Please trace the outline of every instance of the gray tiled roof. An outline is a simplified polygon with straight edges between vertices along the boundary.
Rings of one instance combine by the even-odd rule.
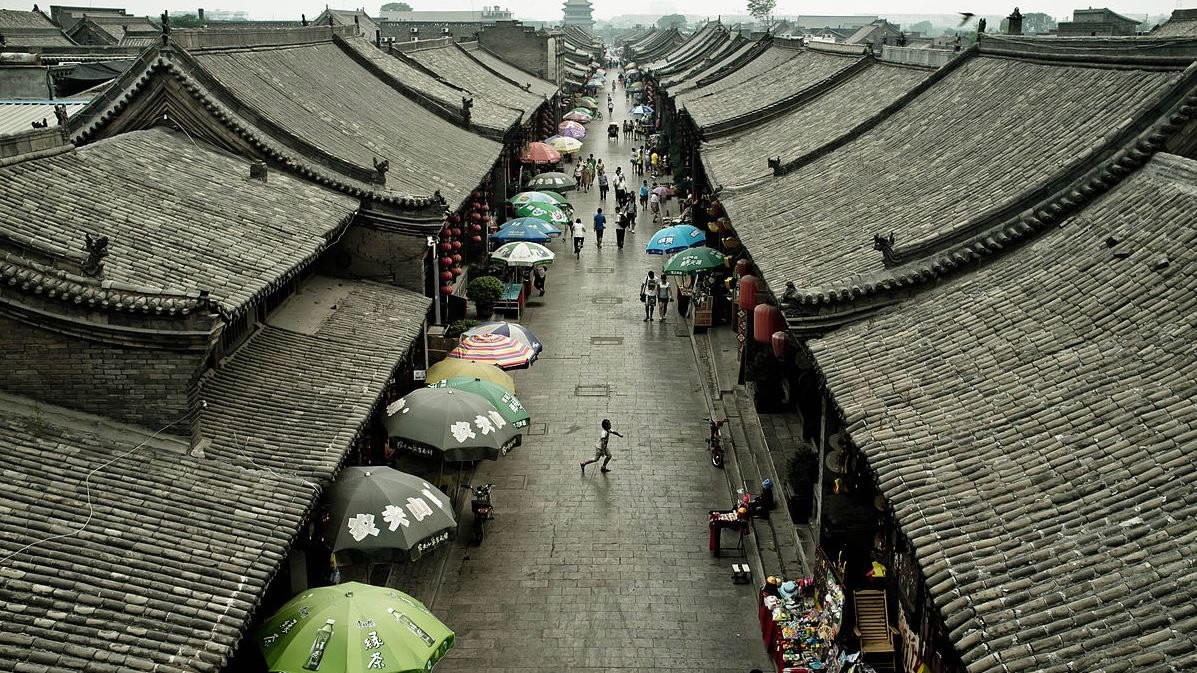
[[[702,87],[675,96],[675,103],[679,109],[686,106],[691,100],[696,100],[702,97],[714,95],[732,88],[752,79],[773,71],[801,55],[802,50],[776,46],[770,48],[763,53],[742,66],[723,77]]]
[[[191,57],[238,102],[322,152],[361,167],[371,167],[376,159],[390,161],[386,190],[414,195],[429,195],[438,190],[454,210],[491,171],[502,145],[448,122],[379,80],[332,40],[277,48],[192,50]]]
[[[186,447],[164,448],[160,442],[135,450],[149,432],[96,435],[94,422],[16,416],[7,409],[0,413],[0,457],[5,475],[0,481],[0,619],[0,670],[36,673],[153,670],[168,672],[218,673],[232,655],[262,595],[286,557],[290,542],[317,494],[294,477],[184,454]]]
[[[718,21],[709,21],[674,49],[650,63],[641,65],[655,73],[669,72],[699,58],[722,41],[728,39],[728,33]]]
[[[455,43],[451,42],[444,46],[431,49],[420,49],[409,52],[407,56],[438,75],[443,79],[471,92],[475,97],[488,100],[493,104],[514,108],[523,112],[525,119],[529,119],[545,102],[544,97],[521,88],[496,76]]]
[[[723,201],[738,232],[771,286],[793,281],[799,288],[814,287],[884,270],[882,256],[873,248],[873,235],[894,232],[899,247],[944,236],[983,213],[1024,200],[1028,191],[1093,160],[1103,143],[1132,128],[1137,115],[1145,115],[1152,102],[1180,80],[1178,72],[1098,68],[983,57],[969,58],[916,98],[849,143],[784,176],[743,191],[724,194]]]
[[[241,463],[248,457],[260,466],[293,472],[324,483],[331,480],[391,374],[419,334],[432,299],[389,285],[315,277],[275,313],[201,388],[208,405],[201,418],[206,433],[219,441],[210,453],[217,459]]]
[[[0,29],[6,36],[9,29],[39,29],[58,30],[57,26],[46,16],[40,12],[5,9],[0,9]]]
[[[236,313],[256,297],[266,293],[315,256],[358,208],[357,200],[276,171],[264,182],[249,179],[247,161],[195,144],[181,133],[157,129],[120,134],[63,154],[0,168],[0,179],[5,185],[0,201],[13,207],[0,208],[0,230],[48,251],[67,251],[78,255],[84,248],[84,232],[110,237],[103,279],[143,289],[184,292],[206,290],[225,312]]]
[[[734,59],[747,53],[754,44],[737,34],[729,35],[727,40],[717,48],[706,54],[702,58],[690,63],[685,67],[658,77],[659,85],[671,93],[676,90],[680,92],[686,89],[686,83],[714,72],[725,65],[732,63]]]
[[[407,61],[401,54],[387,54],[363,38],[352,38],[345,41],[346,45],[381,69],[389,76],[441,108],[441,115],[447,115],[457,121],[461,121],[461,99],[470,95],[454,83],[450,84]],[[471,111],[471,124],[492,131],[490,135],[500,137],[521,119],[521,111],[499,104],[485,98],[476,98]]]
[[[856,65],[862,57],[833,55],[810,50],[802,50],[794,57],[779,64],[767,72],[733,86],[723,88],[718,92],[705,95],[686,95],[679,99],[678,106],[685,109],[701,131],[734,119],[756,114],[788,99],[807,89]]]
[[[821,96],[789,113],[751,130],[718,139],[703,145],[702,152],[703,165],[712,183],[730,187],[741,186],[756,179],[773,175],[766,159],[779,156],[785,162],[807,153],[837,138],[892,103],[929,75],[931,71],[874,63]]]
[[[905,305],[810,344],[855,445],[862,450],[915,553],[929,591],[969,672],[1134,670],[1153,673],[1194,670],[1197,661],[1197,389],[1197,335],[1193,321],[1197,271],[1197,162],[1169,155],[1159,155],[1108,194],[1025,247],[967,277],[936,288]]]
[[[1170,20],[1157,26],[1151,31],[1150,36],[1154,38],[1185,37],[1197,37],[1197,10],[1189,10],[1175,10]]]
[[[471,42],[461,46],[469,55],[480,63],[486,68],[501,77],[520,86],[530,85],[528,90],[534,94],[546,98],[554,96],[558,90],[558,86],[552,82],[544,80],[513,65],[503,60],[498,56],[479,46],[477,42]]]

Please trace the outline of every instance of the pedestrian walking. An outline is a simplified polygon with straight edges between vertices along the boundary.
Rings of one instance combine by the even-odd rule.
[[[588,192],[593,179],[593,171],[589,165],[587,165],[581,169],[581,184],[583,192]]]
[[[650,190],[646,179],[640,188],[639,193],[640,203],[642,208],[647,208]]]
[[[533,279],[534,287],[538,290],[539,294],[538,296],[543,296],[545,292],[545,288],[547,273],[547,267],[542,265],[534,268],[533,273]]]
[[[672,287],[667,277],[663,273],[657,285],[657,301],[659,308],[659,321],[665,321],[668,306],[672,298]]]
[[[648,322],[652,320],[657,301],[657,291],[658,281],[655,275],[655,272],[650,270],[642,284],[640,290],[640,298],[645,306],[645,317],[644,321]]]
[[[621,167],[617,167],[612,186],[615,190],[617,206],[622,207],[627,197],[626,181]]]
[[[603,419],[601,423],[601,429],[599,437],[594,446],[595,452],[595,457],[591,460],[580,462],[581,473],[584,477],[586,466],[597,462],[601,459],[603,461],[600,472],[605,473],[610,471],[607,466],[612,459],[609,447],[610,436],[614,435],[621,438],[624,436],[613,429],[609,419]]]
[[[616,231],[617,241],[617,249],[623,250],[626,231],[630,224],[627,212],[623,207],[617,207],[617,227]]]
[[[630,171],[634,173],[637,169],[638,162],[639,158],[639,154],[638,149],[634,148],[631,153],[630,160],[631,167]]]
[[[572,227],[572,234],[576,259],[580,259],[580,253],[584,244],[584,240],[586,231],[584,224],[580,218],[577,218]]]
[[[599,199],[605,201],[609,190],[609,182],[608,178],[604,172],[600,171],[598,176],[599,192]]]
[[[574,169],[573,173],[575,181],[575,188],[581,192],[582,187],[583,171],[583,166],[580,162]]]
[[[631,232],[634,233],[636,224],[637,212],[636,199],[629,195],[626,204],[625,210],[628,217],[629,227]]]
[[[660,196],[655,190],[656,183],[654,183],[654,190],[650,191],[648,199],[649,209],[652,214],[653,220],[653,224],[657,222],[660,216]]]
[[[613,120],[613,111],[614,107],[613,96],[608,96],[608,114],[609,118]],[[612,92],[614,94],[614,84]]]
[[[660,156],[657,151],[653,150],[650,156],[650,163],[652,174],[655,177],[658,173],[658,169],[660,161]]]
[[[598,208],[594,216],[593,221],[594,230],[596,237],[596,244],[598,249],[602,248],[603,235],[605,230],[606,217],[603,213],[602,208]]]

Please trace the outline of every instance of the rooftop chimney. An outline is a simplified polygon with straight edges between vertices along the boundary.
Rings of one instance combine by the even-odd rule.
[[[1007,17],[1008,25],[1007,35],[1023,35],[1022,26],[1023,17],[1017,8],[1017,6],[1012,13]]]
[[[197,16],[198,20],[202,23],[204,20],[204,9],[202,8],[198,8],[197,12]]]

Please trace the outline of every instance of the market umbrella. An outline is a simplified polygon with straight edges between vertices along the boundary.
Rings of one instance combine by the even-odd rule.
[[[637,69],[637,65],[634,61],[630,61],[624,65],[625,72],[628,70]]]
[[[639,70],[638,69],[633,67],[626,70],[625,71],[625,75],[628,76],[639,74]]]
[[[531,225],[530,223],[549,224],[534,218],[519,218],[506,224],[490,236],[491,240],[502,243],[514,241],[526,241],[543,244],[549,242],[551,236],[538,226]]]
[[[454,645],[454,634],[420,602],[408,595],[393,589],[351,582],[304,591],[290,600],[277,612],[263,623],[255,638],[265,658],[268,670],[277,673],[344,673],[370,670],[386,673],[412,673],[430,671]]]
[[[592,80],[585,83],[585,88],[596,89],[602,86],[604,83]]]
[[[549,144],[559,155],[574,154],[580,151],[583,145],[581,141],[575,138],[569,137],[558,137]],[[564,132],[573,132],[568,130]]]
[[[491,254],[491,258],[503,262],[509,266],[518,267],[526,267],[543,266],[552,264],[555,256],[553,252],[539,244],[526,242],[514,242],[502,245]]]
[[[449,498],[422,478],[383,466],[346,467],[327,492],[330,514],[328,530],[333,533],[331,543],[333,551],[345,549],[400,549],[408,552],[410,559],[414,560],[447,540],[457,527]]]
[[[517,194],[508,200],[511,204],[518,205],[528,203],[547,203],[552,205],[565,206],[569,205],[568,200],[562,195],[549,191],[525,191]]]
[[[560,206],[542,202],[538,203],[534,203],[515,204],[514,209],[516,216],[521,218],[528,217],[539,219],[557,225],[567,225],[571,222],[568,215]]]
[[[516,369],[530,366],[537,356],[537,352],[530,347],[508,336],[490,333],[486,334],[463,335],[459,344],[449,353],[447,357],[491,363],[503,369]]]
[[[668,198],[671,196],[671,192],[669,188],[663,185],[655,187],[652,191],[656,194],[663,200]]]
[[[572,113],[576,113],[587,116],[591,118],[595,116],[596,112],[585,107],[575,107],[568,112]]]
[[[637,105],[630,110],[629,113],[634,116],[645,116],[652,115],[654,111],[651,106],[643,105]]]
[[[575,188],[575,182],[572,177],[560,172],[553,171],[538,174],[529,181],[527,185],[527,189],[543,191],[547,189],[561,191],[567,191]]]
[[[510,220],[504,224],[500,231],[511,225],[518,225],[544,234],[550,237],[557,237],[562,235],[563,231],[562,229],[553,224],[537,218],[525,217]]]
[[[573,121],[562,121],[558,126],[559,132],[568,129],[573,129],[579,131],[585,132],[585,127],[577,122]]]
[[[580,141],[586,137],[586,131],[582,128],[565,128],[560,129],[559,134],[550,138],[546,139],[546,143],[557,148],[552,141],[564,138],[578,140]],[[572,124],[577,124],[577,122],[566,122]]]
[[[460,376],[467,376],[471,378],[478,378],[497,384],[512,395],[516,392],[514,382],[510,375],[494,365],[463,360],[447,358],[431,366],[426,373],[426,383],[430,384],[438,381]]]
[[[447,462],[470,462],[485,459],[496,460],[500,454],[516,444],[519,434],[493,407],[489,401],[476,394],[449,388],[424,388],[418,389],[387,405],[383,423],[393,446],[419,455],[434,456],[439,455]]]
[[[596,98],[591,96],[582,96],[579,102],[580,106],[584,106],[591,109],[598,109],[598,102]]]
[[[650,254],[672,254],[705,242],[705,235],[699,230],[689,225],[676,225],[670,227],[666,227],[656,232],[646,247],[646,252]]]
[[[592,116],[583,113],[579,113],[575,111],[571,111],[563,116],[563,119],[583,123],[587,123],[592,121]]]
[[[554,164],[561,162],[561,156],[556,149],[546,143],[536,142],[531,142],[521,151],[521,161],[526,163],[545,164]]]
[[[630,92],[639,92],[644,89],[644,85],[642,81],[637,81],[628,86],[627,89]]]
[[[465,335],[493,333],[511,337],[540,353],[543,349],[543,345],[535,335],[527,328],[521,324],[507,321],[488,321],[477,325],[463,333]]]
[[[669,275],[682,275],[694,272],[708,270],[723,267],[725,258],[723,254],[709,247],[702,246],[687,249],[680,252],[671,257],[664,265],[663,272]]]
[[[505,419],[515,428],[527,427],[530,422],[530,416],[517,398],[493,383],[470,377],[454,377],[449,379],[436,382],[429,387],[443,388],[447,387],[474,393],[486,398]]]

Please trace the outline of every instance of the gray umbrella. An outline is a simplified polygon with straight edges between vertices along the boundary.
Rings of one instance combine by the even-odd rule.
[[[419,477],[385,467],[347,467],[330,489],[327,496],[331,511],[329,526],[334,551],[345,549],[375,549],[386,548],[407,550],[413,560],[449,539],[456,526],[449,497]]]
[[[575,188],[575,181],[572,177],[560,172],[546,172],[537,175],[530,180],[526,188],[530,190],[543,189],[547,189],[555,191],[567,191]]]
[[[486,398],[474,393],[450,388],[422,388],[414,391],[387,406],[384,423],[393,446],[417,454],[431,456],[441,455],[447,462],[465,462],[485,459],[496,460],[501,453],[515,445],[519,437],[519,431],[506,420]]]

